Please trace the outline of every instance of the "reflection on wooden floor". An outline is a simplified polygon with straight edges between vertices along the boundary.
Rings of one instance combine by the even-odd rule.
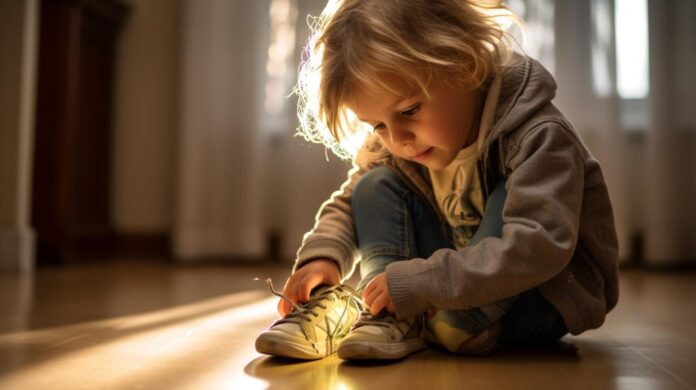
[[[334,356],[319,361],[305,362],[261,356],[253,348],[255,336],[276,318],[276,300],[262,283],[252,281],[254,277],[272,277],[280,286],[290,272],[288,266],[216,265],[188,266],[163,264],[152,261],[123,261],[92,266],[42,269],[33,277],[8,273],[0,274],[0,389],[62,388],[77,389],[110,388],[183,389],[392,389],[427,388],[518,389],[682,389],[696,388],[696,304],[696,273],[651,273],[634,270],[621,272],[621,300],[603,328],[575,337],[566,337],[561,344],[549,349],[500,349],[489,358],[462,358],[434,348],[394,363],[347,363]]]

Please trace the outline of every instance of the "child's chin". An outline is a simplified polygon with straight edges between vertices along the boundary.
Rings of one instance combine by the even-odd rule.
[[[435,170],[441,170],[448,166],[448,164],[434,159],[430,159],[430,160],[420,162],[416,162],[430,169]]]

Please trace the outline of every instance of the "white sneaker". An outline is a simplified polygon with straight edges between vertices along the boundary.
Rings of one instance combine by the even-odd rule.
[[[319,359],[334,353],[337,345],[348,333],[351,327],[355,322],[362,308],[356,292],[348,285],[332,286],[323,286],[315,290],[309,302],[299,305],[292,303],[294,309],[284,317],[271,325],[269,329],[260,334],[256,340],[255,346],[257,351],[264,354],[301,359]],[[287,300],[283,295],[276,292],[271,285],[271,292]]]
[[[426,342],[421,338],[422,320],[421,316],[408,320],[397,320],[394,315],[384,312],[376,317],[365,311],[360,313],[360,317],[348,334],[338,346],[338,358],[349,360],[376,359],[400,359],[412,353],[426,348]]]

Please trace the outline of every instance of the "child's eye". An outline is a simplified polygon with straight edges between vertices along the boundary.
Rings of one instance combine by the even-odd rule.
[[[374,132],[375,131],[380,131],[385,129],[386,128],[384,124],[379,124],[373,127]]]
[[[420,111],[421,105],[419,104],[417,104],[401,112],[401,115],[406,116],[410,116],[414,115]]]

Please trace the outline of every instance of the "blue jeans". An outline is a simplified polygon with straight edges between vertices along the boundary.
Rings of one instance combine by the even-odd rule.
[[[356,185],[352,198],[352,207],[358,246],[362,258],[359,265],[361,279],[357,290],[362,290],[378,274],[385,271],[388,264],[417,257],[428,259],[437,249],[453,247],[450,239],[442,228],[439,218],[433,213],[422,199],[416,195],[392,169],[385,167],[378,167],[367,172]],[[518,295],[469,310],[449,310],[452,324],[472,334],[477,334],[499,320],[501,324],[500,342],[522,344],[552,342],[558,340],[568,332],[559,312],[534,288]],[[470,240],[469,245],[474,245],[485,237],[502,237],[502,211],[506,196],[504,183],[500,182],[489,196],[481,224]]]

